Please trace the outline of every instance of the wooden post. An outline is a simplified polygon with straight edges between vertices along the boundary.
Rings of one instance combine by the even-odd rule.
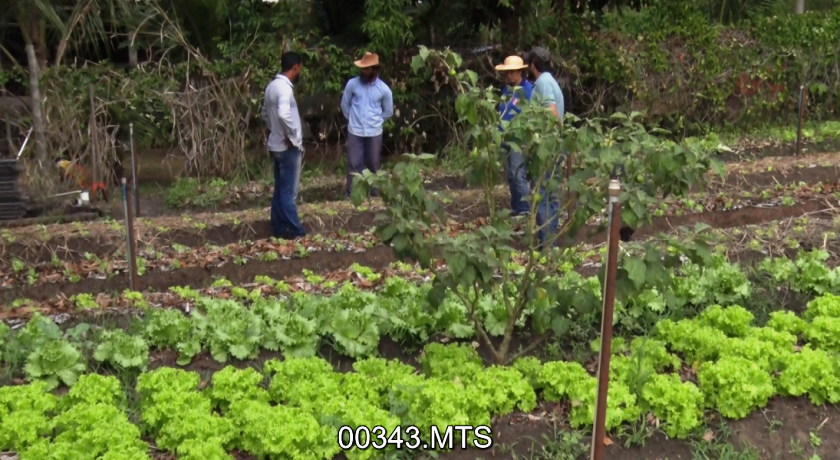
[[[46,166],[47,157],[44,121],[42,111],[39,82],[39,65],[35,50],[32,44],[26,44],[26,50],[28,62],[29,74],[30,90],[36,146],[36,159],[39,161],[42,168]]]
[[[804,14],[805,8],[805,0],[798,0],[796,1],[795,10],[796,14]]]
[[[92,167],[92,172],[91,183],[96,184],[100,182],[98,145],[97,142],[98,137],[96,130],[96,113],[94,89],[93,84],[89,84],[90,113],[89,128],[89,138]],[[96,194],[94,190],[92,200],[96,201]]]
[[[603,299],[603,311],[599,362],[595,417],[593,431],[591,454],[591,460],[604,460],[604,454],[606,433],[605,426],[608,396],[613,320],[618,259],[618,251],[621,223],[621,205],[619,199],[621,188],[620,180],[616,176],[609,182],[609,222],[608,247]]]

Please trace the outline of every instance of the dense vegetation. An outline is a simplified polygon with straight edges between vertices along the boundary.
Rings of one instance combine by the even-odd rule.
[[[103,0],[39,0],[30,8],[23,1],[2,12],[3,56],[16,58],[0,69],[0,83],[25,95],[29,80],[23,42],[35,44],[40,66],[48,151],[85,159],[92,147],[86,131],[91,108],[87,84],[94,84],[99,135],[93,140],[112,155],[126,137],[126,125],[133,121],[142,147],[177,148],[195,173],[228,175],[245,171],[250,149],[261,149],[263,132],[258,116],[263,86],[276,71],[279,54],[285,49],[298,49],[306,55],[306,70],[298,90],[307,94],[302,107],[315,139],[334,139],[343,123],[336,98],[353,72],[352,57],[366,48],[380,53],[385,61],[385,76],[395,91],[398,114],[387,126],[389,151],[436,152],[465,149],[459,142],[461,129],[447,76],[419,74],[409,65],[418,45],[456,48],[484,85],[498,84],[490,64],[540,43],[554,52],[570,112],[586,117],[617,111],[646,111],[649,123],[659,122],[680,136],[727,124],[739,128],[795,119],[799,85],[808,88],[808,118],[832,117],[838,109],[837,43],[840,39],[840,18],[827,1],[808,0],[806,15],[793,15],[793,1],[605,2],[576,2],[551,0],[412,2],[406,0],[241,2],[213,1],[176,2],[152,0],[128,4]],[[24,133],[32,123],[25,112],[22,117],[6,117]],[[139,67],[125,69],[124,61],[137,50]]]

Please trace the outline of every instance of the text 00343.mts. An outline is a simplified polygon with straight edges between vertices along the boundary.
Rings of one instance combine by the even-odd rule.
[[[342,426],[338,432],[338,443],[340,448],[344,450],[358,449],[363,450],[370,448],[377,450],[383,450],[390,447],[400,450],[404,449],[413,450],[446,450],[474,448],[480,450],[489,449],[493,444],[491,427],[487,426],[447,425],[443,430],[436,426],[429,427],[427,436],[421,436],[421,430],[415,426],[397,426],[392,431],[382,426],[367,427],[362,425],[356,428],[349,426]],[[456,433],[460,436],[456,440]]]

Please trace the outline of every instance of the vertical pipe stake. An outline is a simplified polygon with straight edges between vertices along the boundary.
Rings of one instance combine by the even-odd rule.
[[[136,248],[135,240],[134,236],[133,213],[131,200],[128,199],[127,180],[123,177],[121,182],[126,223],[127,253],[127,260],[129,267],[129,288],[133,291],[137,291],[137,277]]]
[[[591,460],[603,460],[605,446],[604,442],[606,437],[605,426],[608,396],[609,380],[609,371],[611,352],[615,291],[618,261],[618,246],[620,238],[619,232],[621,227],[621,205],[619,199],[621,184],[618,178],[614,177],[609,184],[609,227],[607,259],[603,299],[603,312],[598,373],[597,377],[598,383],[596,401],[596,410],[593,431],[591,454]]]
[[[798,119],[797,140],[796,149],[796,154],[798,157],[801,153],[802,137],[802,124],[804,113],[804,96],[805,90],[804,85],[800,85],[800,90],[799,100]]]
[[[137,188],[137,169],[135,159],[135,143],[133,127],[133,123],[130,123],[129,127],[130,129],[130,152],[131,156],[132,176],[132,189],[134,197],[134,205],[135,213],[136,217],[140,217],[140,209],[139,194]]]

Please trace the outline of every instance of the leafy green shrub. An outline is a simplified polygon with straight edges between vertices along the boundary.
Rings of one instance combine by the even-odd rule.
[[[243,450],[260,458],[281,458],[291,460],[305,460],[330,459],[341,451],[330,428],[319,424],[313,416],[299,408],[281,405],[275,406],[256,401],[242,399],[232,402],[228,416],[241,436],[237,436],[236,445]]]
[[[5,451],[11,450],[22,452],[26,450],[52,431],[53,427],[50,417],[57,408],[59,400],[49,392],[51,388],[47,382],[39,381],[27,385],[0,387],[0,450]]]
[[[805,338],[816,347],[832,353],[840,353],[840,318],[835,318],[822,316],[818,316],[809,324],[805,332]]]
[[[228,366],[223,369],[215,373],[212,378],[212,387],[210,391],[210,397],[214,406],[220,409],[223,414],[227,412],[231,403],[241,399],[251,400],[268,403],[269,399],[269,394],[259,386],[265,377],[251,367],[240,371],[232,366]]]
[[[108,362],[114,365],[127,369],[133,368],[144,369],[147,367],[149,359],[149,346],[142,336],[135,335],[131,335],[120,329],[103,331],[100,337],[100,343],[94,351],[93,357],[98,361],[103,362]]]
[[[797,336],[803,333],[806,328],[806,324],[804,320],[800,318],[793,312],[784,310],[772,312],[766,326],[776,331],[789,333],[794,336]]]
[[[739,357],[744,358],[757,365],[766,372],[771,373],[782,368],[787,358],[793,351],[793,345],[782,348],[778,347],[773,343],[754,336],[744,338],[729,338],[722,344],[721,351],[721,356]]]
[[[810,301],[807,306],[804,316],[807,320],[812,320],[817,317],[821,316],[835,318],[840,318],[840,297],[832,294],[825,294]]]
[[[516,369],[509,367],[491,366],[476,375],[470,385],[477,387],[479,392],[489,397],[488,411],[494,416],[510,414],[517,407],[524,412],[529,412],[536,407],[536,395],[534,390],[527,379]]]
[[[682,382],[677,374],[670,375],[654,375],[644,387],[643,392],[643,400],[657,418],[664,421],[664,430],[671,438],[685,439],[697,428],[703,424],[703,416],[704,398],[702,392],[693,384],[689,382]]]
[[[79,404],[105,404],[117,407],[123,407],[125,403],[125,395],[122,386],[117,378],[113,376],[102,376],[98,374],[87,374],[81,376],[77,382],[70,390],[66,396],[62,399],[62,403]]]
[[[682,320],[678,322],[666,319],[656,325],[656,336],[670,345],[673,350],[682,353],[688,363],[692,363],[713,360],[719,356],[720,349],[727,338],[723,332],[715,328],[701,325],[697,320]]]
[[[24,453],[21,458],[72,458],[82,450],[92,458],[116,458],[128,460],[140,460],[148,458],[148,445],[140,439],[140,429],[130,422],[123,411],[116,406],[106,403],[84,403],[75,405],[54,419],[56,434],[53,442],[42,441]]]
[[[712,305],[704,310],[700,315],[698,319],[700,324],[716,328],[728,335],[732,337],[744,337],[749,330],[754,319],[754,315],[741,306],[735,305],[725,308],[718,305]]]
[[[764,407],[769,399],[774,393],[774,386],[769,374],[757,364],[745,358],[729,356],[725,356],[716,362],[707,362],[702,364],[698,373],[699,385],[705,396],[706,405],[717,409],[725,418],[739,419],[745,417],[755,408]]]
[[[68,386],[73,386],[86,368],[83,356],[79,350],[66,340],[60,339],[41,341],[35,349],[27,358],[24,371],[29,381],[42,380],[46,382],[51,390],[58,387],[61,382]]]
[[[328,362],[319,357],[293,358],[282,361],[270,360],[264,364],[264,373],[271,378],[268,391],[273,402],[298,407],[311,414],[327,413],[336,410],[335,406],[337,402],[334,398],[340,394],[339,387],[340,375],[336,373]]]
[[[198,299],[197,310],[192,311],[193,319],[197,328],[203,332],[203,341],[207,345],[214,360],[225,363],[231,355],[238,359],[253,359],[258,356],[262,339],[264,324],[259,316],[235,301],[214,298],[202,297]],[[205,312],[206,316],[202,315],[199,311]]]
[[[482,370],[482,363],[477,351],[468,344],[450,344],[430,343],[424,349],[420,359],[425,376],[449,380],[459,378],[463,380],[471,379],[474,375]]]
[[[798,354],[790,354],[787,358],[786,367],[778,377],[776,384],[782,394],[793,396],[801,396],[806,393],[815,405],[821,405],[827,402],[834,404],[840,402],[840,366],[837,357],[820,349],[814,350],[807,344]]]
[[[317,320],[314,316],[314,311],[311,317],[304,316],[303,312],[290,310],[287,304],[274,300],[261,298],[253,304],[251,309],[265,324],[262,346],[269,350],[276,351],[280,350],[286,357],[309,357],[316,355],[320,340],[320,333]]]
[[[677,299],[681,299],[681,303],[703,307],[716,304],[721,305],[735,304],[750,298],[752,291],[752,285],[738,265],[728,262],[723,256],[717,256],[709,266],[701,266],[695,263],[688,262],[680,268],[680,276],[675,278],[673,290]]]

